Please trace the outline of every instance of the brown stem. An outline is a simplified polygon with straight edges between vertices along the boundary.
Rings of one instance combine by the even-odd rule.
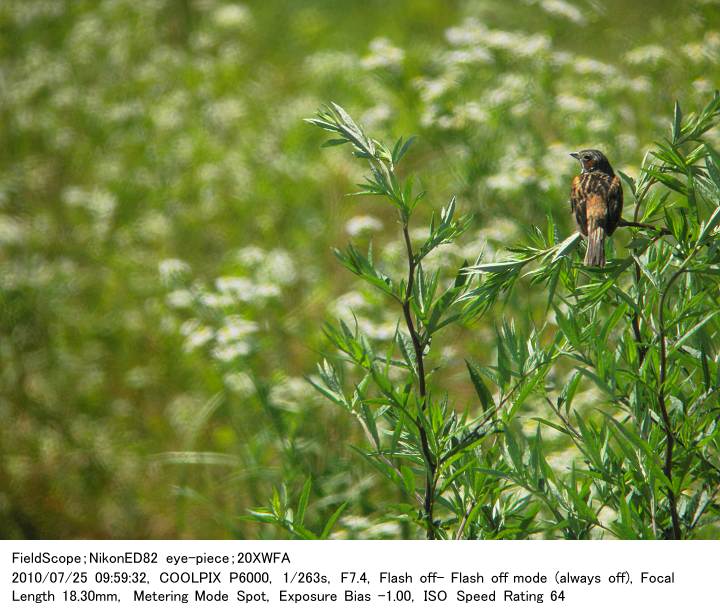
[[[407,221],[403,221],[403,234],[405,242],[408,260],[408,281],[402,307],[406,325],[412,342],[415,355],[418,381],[418,390],[421,400],[420,414],[424,414],[427,407],[426,386],[426,377],[423,357],[424,345],[421,340],[411,314],[411,301],[414,284],[415,270],[417,265],[410,240]],[[436,530],[434,518],[434,511],[435,491],[437,483],[437,465],[431,450],[426,430],[420,419],[416,423],[419,432],[423,457],[426,465],[426,478],[423,505],[427,526],[427,539],[436,539]]]
[[[581,435],[574,427],[565,416],[561,413],[559,409],[551,400],[548,396],[544,396],[547,402],[555,414],[562,422],[564,426],[575,438],[580,439]]]
[[[656,227],[653,225],[647,223],[643,223],[635,221],[629,221],[625,219],[621,219],[618,223],[618,227],[626,227],[639,228],[646,229],[654,231],[659,232],[664,235],[671,235],[671,231],[665,227]]]
[[[468,521],[470,515],[476,504],[473,500],[467,509],[464,514],[460,524],[457,530],[454,539],[458,540],[462,539],[463,534]]]
[[[663,427],[666,437],[665,461],[663,471],[670,484],[667,494],[672,522],[672,539],[681,539],[682,533],[677,508],[677,499],[672,484],[673,450],[675,443],[675,438],[665,399],[665,388],[667,365],[666,335],[664,324],[664,307],[666,295],[674,282],[684,271],[684,264],[670,280],[661,298],[659,312],[660,334],[660,371],[658,393],[658,401],[663,422]],[[663,235],[672,235],[666,227],[658,228],[646,223],[638,222],[640,206],[651,187],[656,182],[650,181],[642,193],[635,198],[636,204],[633,221],[620,220],[617,226],[643,228],[659,232]],[[632,320],[633,333],[637,344],[639,357],[639,367],[642,366],[647,350],[642,341],[639,323],[639,315],[635,313]],[[636,260],[635,267],[635,273],[636,285],[640,282],[641,274],[640,268]]]

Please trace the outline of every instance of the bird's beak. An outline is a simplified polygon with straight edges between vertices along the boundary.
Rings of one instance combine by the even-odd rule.
[[[570,155],[570,156],[578,160],[580,159],[579,153],[577,152],[572,152],[568,154]]]

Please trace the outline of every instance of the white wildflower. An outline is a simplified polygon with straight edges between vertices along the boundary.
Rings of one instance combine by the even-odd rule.
[[[612,119],[608,117],[604,117],[600,115],[596,115],[588,119],[587,128],[593,133],[599,133],[607,131],[613,124]]]
[[[212,354],[214,358],[222,362],[230,362],[239,357],[247,356],[251,351],[251,345],[246,341],[238,341],[227,344],[219,345],[213,349]]]
[[[329,307],[329,311],[337,318],[345,321],[349,323],[353,323],[358,311],[368,307],[368,303],[365,298],[360,292],[352,291],[338,297]]]
[[[580,74],[594,74],[609,77],[615,76],[617,74],[617,70],[612,66],[594,59],[585,57],[578,57],[573,64],[574,70]]]
[[[232,315],[225,318],[223,326],[217,331],[216,338],[220,344],[229,344],[232,342],[240,340],[258,331],[258,326],[255,322],[244,319],[236,315]]]
[[[633,152],[639,150],[639,143],[638,139],[636,135],[631,133],[624,133],[617,136],[618,150],[625,152]]]
[[[562,0],[541,0],[540,5],[543,10],[552,15],[564,18],[576,24],[581,25],[586,24],[586,19],[581,10],[569,3]]]
[[[435,101],[443,96],[458,84],[456,76],[453,72],[448,72],[440,77],[433,79],[428,79],[420,78],[415,80],[414,84],[418,91],[422,100],[427,103]]]
[[[232,296],[207,292],[205,292],[200,295],[199,299],[201,303],[210,308],[223,308],[231,306],[234,304],[235,300]]]
[[[629,80],[626,85],[631,91],[639,93],[649,93],[652,89],[652,82],[648,78],[644,77],[636,77],[636,78]]]
[[[499,172],[499,173],[488,176],[486,180],[486,184],[488,188],[502,192],[509,192],[515,189],[517,185],[514,175],[507,172]]]
[[[362,115],[361,120],[362,125],[368,127],[375,127],[390,119],[392,116],[392,108],[386,104],[379,104],[370,108]]]
[[[259,267],[257,273],[258,280],[270,281],[281,286],[292,284],[297,278],[297,273],[294,261],[292,257],[286,250],[276,249],[269,252]]]
[[[548,36],[540,34],[527,35],[523,33],[519,33],[497,30],[489,30],[486,35],[482,40],[488,47],[500,49],[517,56],[522,57],[531,57],[550,50],[551,48],[551,42]]]
[[[255,293],[257,297],[264,299],[279,297],[281,293],[280,289],[277,285],[273,284],[266,283],[262,283],[255,286]]]
[[[371,53],[362,59],[361,63],[364,69],[371,70],[381,68],[386,68],[395,69],[400,68],[404,60],[405,52],[400,48],[393,46],[391,42],[386,38],[377,38],[370,42],[369,46]]]
[[[454,111],[455,125],[456,123],[457,128],[463,128],[470,124],[482,124],[487,122],[489,118],[488,112],[477,102],[473,101],[458,106]]]
[[[89,200],[87,206],[92,213],[99,218],[104,219],[109,218],[115,210],[117,205],[117,199],[115,195],[107,191],[95,189],[89,194]]]
[[[575,57],[572,53],[565,51],[557,51],[552,53],[551,57],[551,61],[554,65],[562,67],[567,66],[573,64]]]
[[[575,113],[592,112],[596,107],[593,101],[569,94],[559,94],[556,99],[556,102],[559,108],[566,112]]]
[[[203,346],[213,338],[213,332],[211,328],[204,325],[194,318],[181,324],[180,332],[185,338],[185,351],[191,351]]]
[[[476,45],[465,49],[452,50],[444,54],[444,65],[448,66],[455,65],[491,64],[493,61],[493,55],[484,47]]]
[[[498,86],[485,92],[484,97],[484,103],[488,106],[499,106],[518,101],[526,96],[528,92],[529,86],[527,79],[521,75],[511,73],[504,75],[499,82]]]
[[[483,241],[491,241],[505,245],[518,234],[518,224],[512,219],[502,217],[492,219],[480,230],[479,234],[483,239]],[[476,253],[472,258],[474,259],[477,255]]]
[[[238,250],[236,254],[236,259],[238,263],[247,267],[254,267],[261,263],[265,257],[266,252],[258,246],[250,245]]]
[[[185,262],[179,259],[172,258],[164,260],[158,266],[160,276],[163,283],[167,285],[189,275],[191,271],[190,266]]]
[[[537,171],[531,161],[528,160],[527,155],[523,153],[521,144],[514,144],[504,155],[501,160],[499,167],[501,170],[496,174],[487,178],[486,184],[490,189],[502,192],[512,193],[526,185],[535,183],[538,179]]]
[[[178,289],[168,294],[166,300],[169,306],[176,308],[186,308],[191,306],[193,302],[193,296],[191,292],[186,289]]]
[[[359,319],[360,330],[370,338],[381,341],[391,340],[395,335],[398,326],[394,323],[375,323],[367,319]]]
[[[224,375],[223,380],[224,384],[232,391],[242,397],[248,397],[254,394],[256,391],[255,385],[249,375],[243,372],[232,372]]]
[[[235,98],[227,98],[210,103],[208,107],[208,114],[211,120],[221,126],[230,127],[238,122],[245,115],[245,109],[243,103],[239,100]]]
[[[702,41],[685,45],[682,49],[686,56],[691,60],[695,62],[708,61],[716,61],[720,53],[720,32],[712,31],[708,31]]]
[[[625,57],[629,64],[639,66],[655,66],[668,57],[667,51],[661,45],[645,45],[647,46],[638,47],[627,53]]]
[[[363,538],[369,539],[392,538],[396,538],[401,536],[401,526],[398,522],[390,521],[386,521],[373,524],[369,526],[363,535]]]
[[[445,34],[446,38],[451,45],[458,46],[466,46],[478,44],[487,32],[487,28],[481,24],[474,18],[468,18],[459,26],[452,27],[446,30]]]
[[[714,88],[712,82],[707,79],[703,78],[699,78],[694,80],[692,84],[693,88],[698,92],[707,94],[713,92]]]
[[[20,244],[24,238],[26,233],[25,225],[18,220],[6,215],[0,215],[0,245],[7,245]]]
[[[348,220],[346,224],[346,232],[353,237],[367,233],[380,231],[383,229],[383,225],[381,221],[375,217],[364,215],[366,216],[356,216]]]
[[[151,110],[150,115],[155,126],[160,130],[171,131],[180,127],[186,118],[185,113],[188,102],[187,96],[181,93],[176,92],[171,95],[164,98],[158,101],[155,109]]]
[[[233,4],[224,5],[216,10],[213,15],[213,21],[219,26],[228,29],[232,29],[241,28],[248,25],[251,20],[251,14],[249,10],[246,6],[235,3]]]
[[[254,284],[250,279],[243,277],[221,277],[215,280],[215,286],[220,293],[226,295],[230,295],[242,300],[248,299],[254,295]]]

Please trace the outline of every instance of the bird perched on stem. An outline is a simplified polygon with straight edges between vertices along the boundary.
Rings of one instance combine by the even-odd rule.
[[[593,148],[569,154],[580,162],[582,169],[580,174],[573,179],[570,198],[571,210],[574,214],[580,231],[587,239],[587,249],[584,261],[585,265],[602,267],[605,263],[605,237],[612,235],[620,222],[623,204],[623,195],[620,178],[616,176],[612,167],[603,153]]]

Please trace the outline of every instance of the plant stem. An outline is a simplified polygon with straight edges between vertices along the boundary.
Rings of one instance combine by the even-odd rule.
[[[643,341],[640,326],[640,315],[638,311],[634,310],[631,320],[631,324],[635,340],[638,353],[638,371],[641,371],[647,351],[647,346]],[[634,272],[635,286],[639,296],[642,276],[641,268],[636,259],[634,261]],[[636,248],[634,251],[637,257],[638,252]],[[640,296],[637,299],[639,304]]]
[[[626,227],[646,229],[658,232],[664,235],[671,235],[671,231],[665,227],[656,227],[650,224],[633,221],[629,221],[625,219],[621,219],[618,223],[618,227]]]
[[[673,451],[675,442],[675,438],[665,399],[665,388],[667,372],[667,348],[664,318],[665,301],[672,286],[679,277],[686,272],[686,267],[698,249],[694,249],[684,261],[681,266],[670,279],[661,297],[659,311],[660,339],[660,369],[658,393],[658,403],[660,408],[666,439],[665,462],[663,471],[670,484],[667,492],[672,523],[672,539],[682,539],[682,533],[677,508],[677,499],[672,484]]]
[[[408,259],[408,281],[402,307],[407,329],[411,339],[415,355],[418,383],[418,391],[421,399],[420,414],[424,414],[427,407],[426,388],[426,377],[423,356],[424,348],[411,314],[411,301],[414,284],[416,261],[409,234],[408,221],[403,219],[403,233]],[[420,437],[422,453],[426,466],[426,479],[423,505],[427,526],[427,539],[436,539],[436,531],[434,515],[435,488],[437,484],[437,465],[429,445],[427,432],[420,418],[416,424]]]

